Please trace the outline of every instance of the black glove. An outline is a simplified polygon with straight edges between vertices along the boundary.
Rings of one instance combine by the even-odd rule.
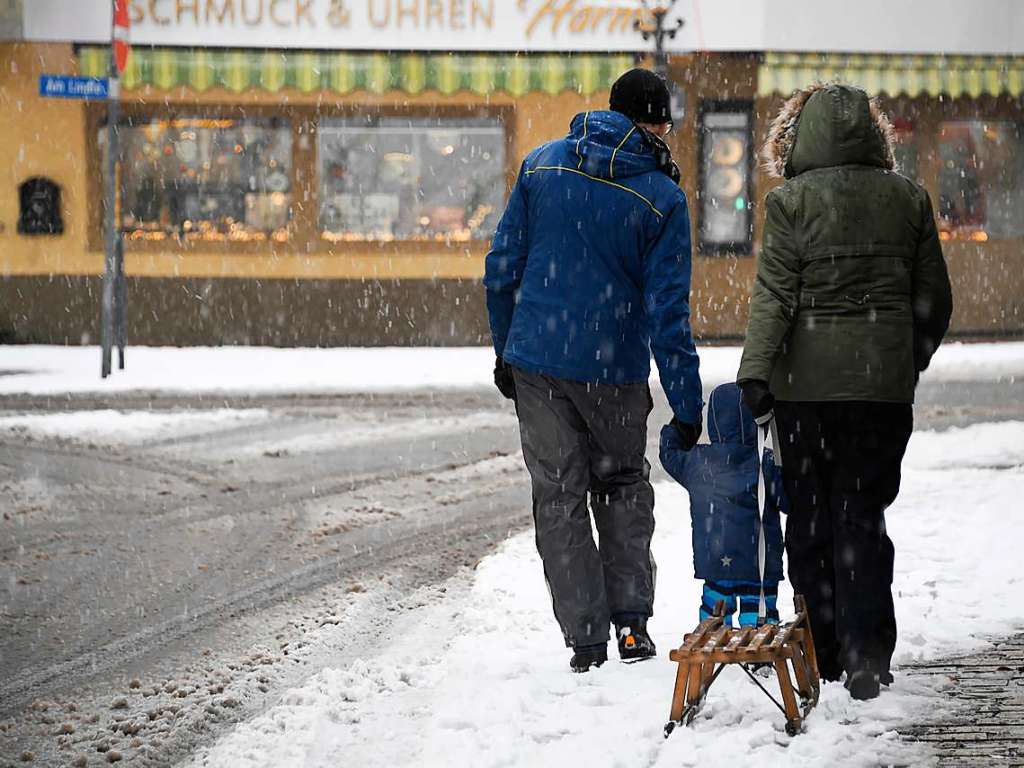
[[[516,396],[515,385],[512,368],[509,364],[500,357],[496,357],[494,372],[494,381],[496,386],[503,396],[508,399],[514,401]]]
[[[688,451],[693,448],[702,433],[702,423],[693,424],[685,423],[674,417],[670,424],[676,431],[680,439],[682,449]]]
[[[760,426],[764,426],[772,421],[775,399],[769,389],[768,385],[765,381],[753,379],[738,382],[744,401],[754,417],[756,422]]]

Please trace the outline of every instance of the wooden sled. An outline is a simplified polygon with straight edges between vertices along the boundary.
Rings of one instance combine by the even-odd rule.
[[[799,594],[795,599],[796,617],[792,623],[738,628],[723,626],[724,602],[717,605],[713,616],[703,620],[693,632],[685,636],[683,644],[669,654],[671,660],[679,663],[669,721],[665,727],[666,739],[679,724],[689,725],[700,710],[709,689],[726,665],[737,664],[786,716],[786,732],[793,737],[800,732],[805,718],[818,702],[820,686],[818,669],[805,601]],[[770,665],[775,671],[781,691],[782,704],[771,694],[751,671],[752,665]]]

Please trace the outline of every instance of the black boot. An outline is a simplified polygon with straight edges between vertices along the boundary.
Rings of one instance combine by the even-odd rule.
[[[849,690],[851,697],[856,700],[870,700],[878,697],[880,692],[880,676],[869,669],[862,669],[852,673],[847,679],[844,686]]]
[[[607,661],[607,644],[580,646],[576,647],[570,661],[570,666],[573,672],[578,673],[585,673],[592,667],[599,667]]]
[[[616,625],[619,655],[622,661],[637,661],[653,657],[657,654],[654,642],[647,633],[645,620],[632,621],[629,625]]]

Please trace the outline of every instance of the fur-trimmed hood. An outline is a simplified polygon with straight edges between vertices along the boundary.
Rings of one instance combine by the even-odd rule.
[[[844,165],[870,165],[892,170],[896,167],[893,148],[895,141],[894,130],[888,117],[864,91],[856,87],[832,82],[814,84],[797,92],[785,103],[772,123],[761,156],[768,174],[780,178],[791,178],[808,170]]]

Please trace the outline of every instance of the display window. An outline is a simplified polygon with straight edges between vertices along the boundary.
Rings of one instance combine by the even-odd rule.
[[[278,244],[301,242],[304,251],[339,252],[346,245],[393,243],[400,248],[443,248],[450,243],[489,242],[505,204],[510,172],[507,128],[501,114],[339,115],[292,110],[280,117],[262,112],[244,117],[229,107],[208,109],[198,114],[128,113],[119,129],[119,180],[118,213],[126,240],[138,245],[168,243],[191,248],[207,243]],[[94,186],[100,201],[106,161],[107,130],[99,112],[94,131],[98,149]],[[102,223],[98,208],[94,211],[97,243],[101,243]]]
[[[127,240],[163,240],[168,238],[205,241],[288,241],[292,206],[292,130],[289,121],[273,118],[235,118],[176,116],[172,118],[132,119],[119,127],[121,170],[120,220]],[[105,157],[107,131],[104,126],[97,135]]]
[[[331,242],[417,240],[461,242],[490,239],[504,205],[506,169],[506,135],[501,121],[495,118],[439,117],[422,118],[348,117],[322,119],[318,125],[319,229],[322,238]]]
[[[940,126],[938,148],[940,163],[938,213],[942,237],[983,241],[1024,237],[1024,132],[1020,123],[1009,121],[975,119],[942,122]]]

